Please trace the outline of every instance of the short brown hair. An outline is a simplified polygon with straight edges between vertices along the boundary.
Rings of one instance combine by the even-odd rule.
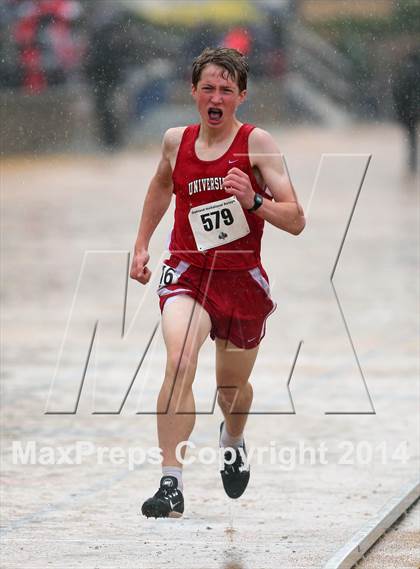
[[[204,67],[209,64],[213,64],[225,69],[229,77],[237,83],[240,93],[247,88],[247,76],[249,68],[245,58],[240,52],[235,49],[219,47],[217,48],[206,48],[199,56],[194,59],[192,67],[192,84],[196,87],[200,78]]]

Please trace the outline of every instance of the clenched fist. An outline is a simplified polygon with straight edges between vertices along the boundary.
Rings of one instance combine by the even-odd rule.
[[[138,281],[142,284],[147,284],[150,279],[152,273],[147,267],[150,257],[147,250],[141,250],[134,253],[134,255],[131,266],[130,273],[131,278]]]
[[[254,204],[254,199],[255,193],[248,175],[238,168],[235,167],[230,169],[224,179],[223,186],[226,192],[236,196],[236,197],[243,208],[250,209]]]

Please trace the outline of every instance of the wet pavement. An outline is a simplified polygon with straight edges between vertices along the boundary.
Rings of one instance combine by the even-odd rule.
[[[3,446],[2,487],[3,567],[39,568],[102,567],[198,569],[319,568],[405,484],[418,474],[418,185],[404,175],[400,130],[392,125],[362,125],[335,131],[304,127],[275,133],[308,218],[306,231],[296,238],[266,225],[262,257],[278,307],[270,320],[252,377],[255,397],[246,432],[248,448],[255,447],[250,486],[242,498],[232,502],[224,495],[216,462],[190,464],[184,469],[186,510],[183,520],[146,520],[138,514],[142,500],[155,492],[160,468],[148,462],[129,467],[129,449],[140,464],[141,452],[157,445],[153,409],[164,366],[163,342],[159,328],[143,361],[142,357],[159,317],[155,288],[173,214],[169,212],[155,234],[150,249],[153,280],[147,289],[129,281],[125,305],[127,253],[132,251],[142,202],[158,158],[157,149],[109,155],[6,159],[2,166],[2,213],[3,347],[2,418]],[[213,345],[208,339],[201,354],[195,387],[198,415],[192,439],[195,457],[204,448],[217,449],[220,412],[211,413],[214,400]],[[79,389],[97,320],[98,327],[76,414]],[[117,413],[141,360],[142,364],[121,413]],[[395,558],[384,557],[381,568],[395,567]],[[76,443],[85,453],[75,465]],[[409,545],[403,555],[416,555]],[[363,188],[357,192],[368,164]],[[58,358],[60,366],[52,384]]]

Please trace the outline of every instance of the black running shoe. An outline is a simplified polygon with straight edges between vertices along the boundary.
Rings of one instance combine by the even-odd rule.
[[[227,495],[231,498],[235,499],[240,497],[247,487],[250,477],[250,467],[245,464],[241,454],[242,454],[246,457],[246,452],[245,441],[240,451],[236,449],[236,457],[233,463],[229,464],[233,458],[231,450],[226,450],[224,454],[224,468],[220,471],[224,488]],[[220,436],[222,432],[224,422],[222,422],[220,426]]]
[[[161,478],[159,490],[142,505],[142,514],[148,518],[153,517],[157,518],[164,517],[176,518],[181,517],[184,511],[184,500],[182,492],[178,488],[178,482],[176,478],[172,476],[165,476]]]

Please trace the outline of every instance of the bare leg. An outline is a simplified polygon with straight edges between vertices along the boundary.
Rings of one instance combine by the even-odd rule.
[[[159,394],[157,405],[157,421],[159,445],[162,450],[163,460],[162,466],[182,466],[176,457],[176,448],[179,443],[189,439],[195,423],[195,405],[192,389],[197,363],[199,350],[211,330],[211,321],[207,312],[189,296],[183,295],[165,306],[162,317],[162,325],[163,335],[167,351],[167,361],[164,381]],[[184,448],[182,456],[186,453]]]
[[[241,435],[244,429],[248,417],[248,413],[252,403],[253,393],[252,387],[248,380],[252,371],[258,352],[258,347],[247,350],[239,350],[232,344],[224,340],[216,339],[216,371],[218,391],[218,402],[224,416],[226,429],[229,434],[234,437]]]

